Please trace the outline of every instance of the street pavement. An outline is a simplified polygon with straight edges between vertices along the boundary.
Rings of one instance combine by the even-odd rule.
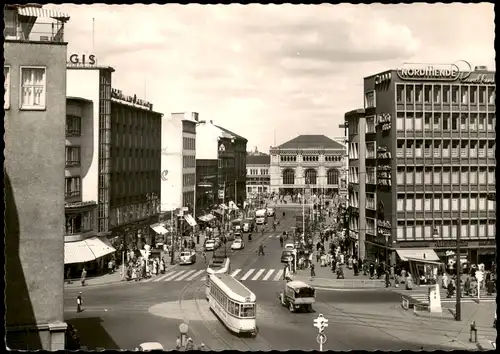
[[[104,286],[66,288],[64,302],[65,320],[76,327],[81,338],[81,343],[89,349],[134,349],[141,343],[149,341],[159,341],[166,350],[174,350],[180,322],[189,324],[189,334],[197,344],[205,343],[208,350],[285,350],[290,349],[305,350],[318,349],[317,329],[313,327],[313,320],[320,313],[329,320],[329,326],[324,330],[328,341],[323,345],[323,350],[372,350],[467,349],[467,345],[452,338],[458,338],[463,328],[451,327],[439,322],[438,330],[431,325],[423,325],[421,320],[407,311],[401,310],[400,295],[386,289],[318,289],[313,313],[290,313],[286,308],[279,305],[277,294],[285,288],[285,280],[275,280],[277,270],[283,270],[280,260],[281,248],[276,236],[294,224],[293,212],[286,210],[287,216],[275,232],[253,234],[253,243],[247,243],[245,250],[231,252],[231,272],[241,269],[235,277],[242,279],[250,270],[254,270],[242,281],[257,297],[257,321],[259,332],[256,338],[240,338],[230,333],[209,309],[204,294],[205,286],[202,280],[206,264],[201,260],[190,266],[179,266],[175,271],[181,270],[185,272],[166,281],[165,275],[150,281],[121,283]],[[76,314],[76,297],[81,290],[85,311]],[[258,244],[265,245],[265,256],[257,256]],[[281,220],[282,211],[278,209],[277,214]],[[264,280],[270,270],[275,270]]]

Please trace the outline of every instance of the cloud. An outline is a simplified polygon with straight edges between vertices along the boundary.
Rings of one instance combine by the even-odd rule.
[[[202,119],[210,120],[248,138],[250,147],[257,145],[265,149],[273,143],[273,130],[279,143],[295,134],[320,132],[332,137],[342,135],[344,131],[337,127],[343,120],[344,113],[363,105],[363,77],[398,66],[403,62],[454,62],[462,58],[477,64],[494,65],[494,16],[492,4],[339,5],[232,5],[226,6],[178,5],[46,5],[70,14],[71,19],[64,29],[69,52],[82,53],[95,52],[99,64],[114,66],[113,85],[128,93],[146,94],[156,109],[166,114],[181,111],[198,111]],[[94,19],[94,48],[92,48],[92,19]]]

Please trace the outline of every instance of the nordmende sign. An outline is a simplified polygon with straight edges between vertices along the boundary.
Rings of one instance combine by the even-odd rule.
[[[397,69],[397,75],[402,80],[417,80],[440,81],[449,81],[466,80],[471,75],[472,67],[468,62],[463,60],[452,64],[405,64],[404,68]]]

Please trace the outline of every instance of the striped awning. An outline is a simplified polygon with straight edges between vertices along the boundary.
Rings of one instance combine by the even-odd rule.
[[[92,251],[96,259],[102,257],[111,253],[115,252],[116,250],[110,243],[107,239],[107,237],[93,237],[89,239],[86,239],[85,241],[87,245]]]
[[[32,7],[26,6],[28,7],[18,7],[18,15],[30,17],[51,18],[59,20],[65,22],[70,19],[69,15],[53,10],[36,7]]]
[[[64,264],[68,264],[83,263],[95,260],[108,254],[115,252],[116,250],[109,242],[106,237],[93,237],[82,241],[70,242],[65,242],[64,247]]]

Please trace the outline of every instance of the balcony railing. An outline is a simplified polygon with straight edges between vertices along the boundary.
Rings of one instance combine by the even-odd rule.
[[[20,21],[16,27],[11,24],[6,24],[4,31],[4,36],[6,40],[29,41],[60,43],[64,42],[64,23],[60,22],[54,22],[48,23],[38,22],[30,29],[31,25]]]

